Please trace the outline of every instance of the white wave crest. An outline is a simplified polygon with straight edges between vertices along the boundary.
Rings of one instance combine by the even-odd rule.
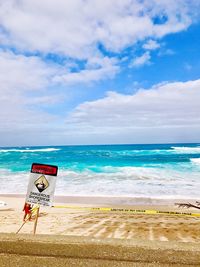
[[[96,172],[87,169],[80,171],[69,169],[60,169],[59,172],[56,187],[55,195],[70,195],[107,196],[120,196],[157,197],[182,196],[187,196],[188,198],[199,197],[199,188],[200,184],[198,172],[183,172],[170,169],[149,168],[139,167],[119,167],[107,166],[102,168],[102,172]],[[0,180],[1,182],[0,193],[26,193],[29,177],[29,172],[14,172],[4,169],[0,169]]]
[[[177,153],[186,153],[191,154],[200,153],[200,147],[170,147]]]
[[[47,152],[58,151],[61,149],[55,148],[49,148],[35,149],[31,149],[28,148],[24,149],[0,149],[0,153],[4,153],[15,152],[26,153],[43,152]]]
[[[196,164],[200,164],[200,158],[193,158],[189,160],[192,160],[190,161]]]

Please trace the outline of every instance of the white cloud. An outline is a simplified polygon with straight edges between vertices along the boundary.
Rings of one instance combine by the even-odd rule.
[[[20,140],[31,144],[30,140],[34,140],[34,136],[41,137],[41,142],[54,140],[52,135],[66,144],[66,133],[59,118],[52,115],[46,111],[47,104],[51,105],[60,101],[63,97],[59,93],[61,87],[65,88],[78,83],[89,83],[114,77],[120,70],[119,62],[114,58],[115,53],[117,58],[124,49],[137,43],[147,50],[157,49],[159,39],[168,34],[177,32],[187,29],[195,19],[195,12],[198,12],[199,1],[147,0],[142,1],[136,0],[110,0],[106,1],[96,0],[42,0],[0,0],[0,40],[2,49],[0,51],[0,89],[1,93],[0,106],[0,131],[2,144],[18,144]],[[142,95],[144,95],[144,112],[146,107],[152,108],[150,104],[153,94],[157,94],[162,103],[165,99],[160,96],[168,90],[161,86],[149,90],[150,95],[142,91],[132,96],[126,96],[113,93],[102,100],[84,104],[78,107],[70,119],[70,129],[79,128],[78,122],[85,127],[86,132],[95,125],[100,133],[106,134],[105,129],[116,128],[116,123],[125,123],[125,130],[131,127],[121,118],[134,111],[136,115],[138,111],[131,108],[138,102],[138,109],[142,114]],[[150,63],[150,52],[146,51],[142,56],[137,58],[133,61],[132,66],[137,67]],[[66,59],[64,63],[48,62],[44,57],[50,53]],[[139,120],[139,113],[132,122],[142,126],[146,117],[148,122],[149,115]],[[107,117],[102,109],[101,105],[105,106]],[[103,49],[108,50],[107,53],[102,53]],[[79,59],[85,63],[79,65]],[[156,113],[149,112],[156,118]],[[90,115],[87,111],[92,108]],[[99,105],[100,113],[96,109]],[[101,123],[96,126],[95,121]],[[94,108],[94,117],[91,115]],[[122,104],[127,102],[127,107]],[[118,132],[123,130],[118,127]],[[108,134],[113,135],[112,130]],[[176,92],[176,87],[172,93]],[[99,47],[103,47],[102,51]]]
[[[18,142],[25,141],[30,144],[34,141],[34,136],[41,136],[43,142],[46,140],[45,133],[52,132],[52,129],[56,127],[59,117],[48,113],[44,110],[62,101],[66,96],[54,90],[51,91],[50,87],[59,87],[59,83],[68,84],[73,84],[79,82],[89,82],[110,77],[112,74],[113,76],[118,69],[115,65],[116,61],[108,58],[94,58],[88,61],[87,69],[75,74],[75,73],[64,74],[68,71],[65,67],[54,64],[49,65],[41,60],[39,57],[33,56],[16,55],[12,52],[0,50],[0,89],[1,93],[0,104],[0,128],[1,144],[9,145],[9,142],[16,144],[14,139],[18,140]],[[74,75],[78,75],[78,78],[74,77]],[[40,142],[37,137],[37,142]]]
[[[92,58],[88,60],[86,68],[78,72],[70,72],[62,74],[63,75],[59,74],[54,77],[53,81],[65,84],[83,83],[87,83],[96,81],[110,78],[114,76],[119,70],[119,68],[116,64],[116,60],[112,59],[113,58],[103,57],[105,58],[95,57],[97,58]]]
[[[63,67],[53,66],[54,76],[51,81],[69,84],[84,82],[92,82],[107,78],[112,78],[119,70],[119,64],[112,58],[105,57],[99,48],[99,44],[103,45],[108,51],[119,53],[128,46],[132,46],[139,41],[143,44],[147,38],[151,39],[143,46],[150,50],[158,48],[158,44],[154,39],[158,39],[167,34],[177,32],[186,29],[193,22],[195,11],[199,5],[199,1],[174,1],[170,0],[166,1],[150,0],[141,1],[137,0],[111,0],[107,1],[93,0],[57,0],[45,0],[41,1],[37,0],[0,0],[0,38],[1,44],[7,48],[14,47],[19,53],[38,52],[40,64],[42,60],[41,55],[45,55],[51,53],[68,58]],[[71,70],[70,64],[77,59],[86,60],[86,65],[79,71],[75,72]],[[150,54],[146,53],[139,58],[135,58],[134,66],[141,66],[150,61]],[[52,67],[48,70],[45,65],[45,70],[51,73],[46,75],[52,75]],[[95,58],[97,67],[89,63]],[[32,57],[31,59],[37,61],[36,57]],[[30,62],[30,58],[26,59]]]
[[[148,42],[143,45],[143,48],[147,50],[154,50],[160,48],[160,44],[154,40],[149,40]]]
[[[49,65],[41,60],[39,57],[33,56],[16,55],[12,52],[0,50],[0,89],[1,93],[0,104],[0,128],[1,144],[9,145],[9,142],[16,144],[14,139],[29,143],[34,142],[34,136],[41,136],[42,142],[45,142],[46,138],[45,133],[50,137],[49,131],[51,133],[53,128],[58,127],[56,122],[60,120],[59,117],[48,113],[45,109],[50,107],[63,101],[63,94],[51,89],[50,87],[59,87],[59,83],[70,84],[81,82],[89,82],[110,77],[110,75],[114,75],[118,69],[117,65],[115,68],[116,61],[109,58],[92,58],[88,63],[86,70],[76,74],[69,72],[68,76],[66,77],[67,68],[54,64]],[[78,75],[79,78],[75,77],[72,75]],[[36,142],[40,142],[38,137]]]
[[[45,0],[41,1],[37,0],[8,0],[0,2],[0,22],[1,26],[4,30],[2,40],[23,50],[60,53],[75,58],[88,58],[98,50],[97,45],[100,42],[108,49],[112,51],[119,51],[135,43],[139,40],[143,40],[148,37],[161,37],[167,34],[177,32],[185,29],[191,24],[194,11],[194,6],[198,5],[199,1],[186,1],[181,0],[175,1],[170,0],[166,1],[148,0],[143,1],[135,0],[111,0],[107,1],[91,0],[86,1],[82,0],[60,0],[56,1],[52,0]],[[162,20],[163,16],[165,19],[163,23],[157,24],[155,18]]]
[[[31,56],[33,57],[28,57],[21,55],[16,55],[13,53],[8,51],[4,51],[0,50],[0,78],[1,90],[11,90],[12,92],[17,90],[24,91],[22,90],[38,89],[45,88],[48,84],[48,80],[52,74],[52,69],[45,64],[37,57]]]
[[[137,57],[131,62],[130,67],[140,67],[147,64],[150,64],[150,61],[151,57],[149,52],[145,52],[144,54],[138,57]]]
[[[86,102],[78,106],[67,120],[67,125],[70,125],[72,131],[78,130],[80,134],[87,135],[89,141],[91,136],[107,136],[110,141],[114,140],[118,142],[148,142],[150,139],[152,142],[167,141],[174,141],[174,142],[187,140],[190,141],[198,140],[200,131],[200,79],[194,81],[169,83],[156,85],[148,90],[140,90],[136,93],[132,95],[125,95],[114,92],[109,92],[105,98],[90,102]]]
[[[55,120],[55,116],[50,115],[47,113],[43,112],[39,106],[42,102],[43,105],[50,104],[58,100],[59,96],[55,95],[50,96],[50,91],[48,96],[44,95],[48,92],[44,89],[48,86],[51,81],[51,77],[55,71],[54,69],[47,66],[36,57],[28,57],[20,55],[16,55],[10,52],[0,51],[0,89],[1,93],[0,104],[0,127],[1,143],[6,144],[4,141],[10,136],[15,139],[21,135],[23,136],[21,140],[25,139],[24,132],[37,132],[39,127],[41,130],[49,127],[45,122]]]

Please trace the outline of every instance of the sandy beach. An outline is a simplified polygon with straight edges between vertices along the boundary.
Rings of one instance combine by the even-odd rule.
[[[195,242],[196,243],[200,242],[200,217],[182,216],[163,214],[138,214],[120,211],[90,210],[89,207],[110,207],[122,209],[154,210],[167,211],[190,212],[198,213],[198,210],[192,209],[179,208],[173,204],[174,200],[147,200],[146,201],[140,199],[103,197],[55,197],[55,207],[47,208],[41,206],[37,229],[37,234],[60,235],[105,238],[134,239],[157,241]],[[8,205],[0,209],[0,233],[16,233],[23,222],[23,213],[24,195],[0,195],[0,200],[6,202]],[[19,233],[28,234],[32,234],[34,221],[27,222]],[[62,208],[66,206],[69,208]]]
[[[199,246],[200,240],[200,217],[181,215],[177,215],[167,214],[168,211],[175,212],[191,212],[198,213],[198,210],[191,210],[180,208],[174,205],[175,200],[147,199],[120,197],[55,197],[54,207],[41,207],[37,227],[36,235],[33,235],[34,220],[28,222],[24,225],[19,234],[15,234],[23,222],[23,208],[25,195],[0,195],[0,201],[4,201],[7,205],[0,208],[0,266],[5,267],[11,266],[16,267],[31,266],[29,267],[51,266],[55,267],[59,266],[110,267],[114,266],[165,267],[199,266],[200,262]],[[127,211],[134,210],[155,210],[167,212],[163,214],[152,214],[132,213]],[[182,200],[176,201],[177,202],[184,202]]]

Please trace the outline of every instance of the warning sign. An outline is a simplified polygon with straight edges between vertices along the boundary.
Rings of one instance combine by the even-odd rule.
[[[37,204],[45,206],[52,206],[53,202],[53,198],[55,190],[57,171],[58,170],[57,166],[40,164],[36,163],[33,163],[32,166],[30,176],[27,193],[26,198],[26,202],[32,204]]]
[[[38,190],[40,192],[44,191],[49,185],[49,183],[45,176],[43,175],[39,177],[34,183]]]

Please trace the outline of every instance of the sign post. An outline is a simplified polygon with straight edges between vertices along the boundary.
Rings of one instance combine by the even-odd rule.
[[[39,212],[40,206],[38,206],[35,220],[34,224],[34,228],[33,233],[35,236],[37,225],[39,214]]]
[[[41,164],[37,163],[33,163],[31,168],[31,172],[30,176],[29,181],[26,198],[26,203],[33,204],[37,204],[38,206],[35,220],[33,233],[35,234],[36,232],[38,218],[40,205],[43,206],[52,206],[53,202],[54,193],[55,191],[56,179],[58,168],[57,166]]]

